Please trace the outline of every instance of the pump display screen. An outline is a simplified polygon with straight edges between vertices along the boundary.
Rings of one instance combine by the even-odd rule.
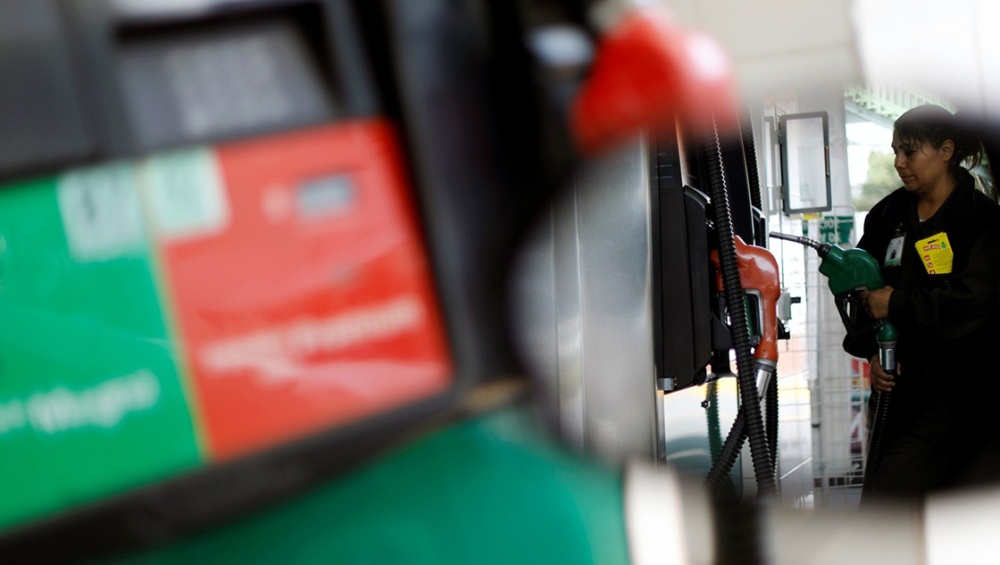
[[[145,151],[186,142],[228,138],[321,122],[335,116],[334,103],[329,94],[308,43],[294,22],[279,19],[270,21],[245,22],[200,30],[189,30],[121,38],[119,79],[136,143]]]

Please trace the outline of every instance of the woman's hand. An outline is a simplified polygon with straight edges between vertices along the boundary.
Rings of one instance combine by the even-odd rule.
[[[866,290],[860,291],[860,296],[869,315],[876,320],[887,318],[889,314],[889,299],[894,289],[890,286],[886,286],[881,289],[873,291]]]
[[[879,355],[877,354],[870,359],[870,373],[871,379],[874,389],[878,392],[890,392],[895,385],[893,375],[885,372],[881,365]],[[901,368],[897,362],[897,375]]]

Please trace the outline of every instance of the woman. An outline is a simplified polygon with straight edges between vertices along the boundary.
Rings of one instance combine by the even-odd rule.
[[[883,437],[885,448],[882,460],[865,489],[864,499],[895,496],[919,496],[932,490],[990,480],[1000,476],[1000,459],[987,414],[998,400],[993,358],[1000,340],[1000,207],[976,189],[973,177],[960,164],[967,160],[978,164],[981,146],[976,137],[966,132],[948,110],[935,106],[921,106],[905,112],[895,123],[892,145],[895,156],[895,168],[904,185],[876,204],[866,217],[863,236],[858,245],[880,262],[886,287],[861,293],[867,313],[875,319],[889,319],[898,330],[898,375],[894,377],[882,371],[873,334],[844,342],[847,352],[871,360],[872,387],[879,393],[892,391],[892,403]]]

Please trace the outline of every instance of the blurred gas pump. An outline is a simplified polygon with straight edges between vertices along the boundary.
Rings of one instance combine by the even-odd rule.
[[[761,236],[755,233],[744,146],[731,118],[723,119],[721,131],[711,126],[712,115],[670,112],[699,82],[654,88],[650,85],[677,79],[648,71],[637,77],[629,76],[631,63],[612,63],[630,57],[618,51],[620,44],[650,42],[649,29],[670,24],[661,13],[644,21],[633,13],[597,55],[592,80],[583,86],[573,116],[587,116],[588,109],[603,108],[626,115],[617,121],[633,131],[628,113],[639,110],[644,93],[656,94],[654,117],[663,124],[645,138],[634,133],[625,142],[613,143],[622,134],[612,131],[595,134],[578,125],[579,137],[605,140],[614,150],[587,163],[562,201],[556,202],[532,237],[517,288],[522,296],[515,326],[519,343],[545,393],[546,407],[573,444],[610,459],[647,454],[652,446],[649,434],[660,435],[656,453],[662,459],[698,442],[698,438],[672,437],[684,426],[664,425],[664,418],[677,420],[678,413],[666,414],[672,392],[695,390],[709,378],[708,369],[729,376],[729,352],[735,342],[749,346],[749,339],[732,339],[745,330],[725,327],[729,294],[743,307],[743,292],[738,269],[726,268],[735,292],[721,292],[721,306],[714,305],[709,251],[720,241],[732,243],[734,232],[751,242]],[[685,462],[689,470],[702,465],[706,473],[712,463],[700,457]],[[736,100],[730,95],[724,103],[723,117],[735,114]],[[724,83],[715,94],[733,93],[733,85]],[[759,440],[763,434],[754,433],[754,450],[761,459]],[[704,408],[684,413],[704,420]],[[654,399],[653,376],[661,399]],[[753,381],[754,367],[751,359],[748,380]],[[661,420],[651,422],[654,406]],[[758,467],[768,469],[773,466],[765,460]],[[749,348],[738,357],[749,359]]]
[[[565,129],[527,119],[554,101],[523,85],[558,87],[527,59],[519,41],[534,27],[553,20],[583,26],[566,5],[436,1],[261,0],[178,3],[122,0],[2,1],[0,11],[21,25],[0,25],[0,39],[16,44],[0,62],[0,126],[17,134],[0,140],[0,421],[0,551],[9,562],[68,562],[98,558],[117,563],[208,562],[496,562],[763,562],[766,556],[801,564],[836,525],[897,556],[922,545],[907,511],[829,524],[762,506],[716,507],[698,486],[638,464],[623,471],[568,452],[551,442],[525,415],[521,383],[501,380],[513,365],[503,342],[497,280],[515,239],[570,162]],[[643,129],[679,122],[712,152],[719,133],[736,132],[734,89],[725,59],[710,39],[682,30],[656,9],[603,11],[593,69],[570,114],[577,148],[589,153]],[[720,236],[720,262],[733,325],[746,324],[734,236]],[[718,158],[706,165],[716,227],[727,225]],[[753,361],[739,354],[740,372],[744,406],[757,406]],[[752,444],[756,467],[769,467],[768,455]],[[939,521],[950,509],[937,506],[928,516]],[[518,87],[509,99],[491,89]]]
[[[30,104],[4,114],[19,130],[46,137],[67,129],[68,149],[48,155],[10,151],[0,197],[2,339],[5,461],[47,461],[43,466],[2,466],[5,506],[0,522],[4,554],[21,561],[69,561],[176,542],[163,550],[253,562],[269,554],[370,555],[366,540],[393,530],[398,549],[430,541],[437,562],[489,555],[503,563],[551,553],[574,562],[625,560],[619,472],[565,454],[522,425],[516,411],[482,416],[517,396],[478,386],[512,367],[505,359],[495,301],[504,257],[561,169],[558,149],[538,155],[528,150],[541,134],[519,112],[550,99],[508,101],[490,94],[489,79],[533,80],[530,68],[509,45],[536,24],[509,6],[475,13],[446,3],[392,2],[361,8],[340,0],[184,3],[78,0],[15,5],[8,14],[47,32],[65,108],[77,114],[52,126],[48,69],[20,63],[1,69]],[[733,121],[710,101],[732,102],[733,90],[720,50],[703,36],[687,34],[656,10],[624,13],[603,31],[593,72],[572,113],[577,145],[587,151],[667,120],[679,120],[692,132]],[[274,503],[384,452],[392,452],[346,479],[313,488],[311,498],[282,504],[232,528],[177,541]],[[229,547],[224,538],[245,527],[265,529],[258,546]],[[467,28],[485,14],[498,38],[490,53]],[[302,523],[325,523],[334,534],[288,542]],[[489,535],[498,525],[524,542],[495,545]],[[384,521],[418,510],[424,518],[404,529]],[[542,507],[551,526],[541,531],[522,519]],[[408,433],[423,438],[402,451],[391,449]],[[489,56],[506,61],[490,77]],[[577,514],[578,505],[616,511]],[[391,486],[380,504],[370,494]],[[615,63],[643,60],[653,67]],[[456,530],[470,545],[455,545]]]
[[[3,102],[9,144],[42,139],[50,154],[7,152],[0,197],[2,372],[0,392],[5,408],[0,523],[10,544],[47,544],[44,529],[76,531],[74,539],[93,550],[141,542],[149,536],[141,522],[162,522],[159,535],[174,536],[200,524],[218,522],[295,491],[319,476],[356,462],[403,429],[443,410],[465,377],[461,339],[450,340],[397,129],[378,93],[355,12],[349,3],[337,1],[211,3],[195,6],[156,2],[4,2],[4,14],[24,27],[4,27],[6,39],[19,45],[0,72],[22,99]],[[17,29],[37,30],[52,41],[37,50],[34,37]],[[56,96],[67,103],[48,114]],[[44,53],[50,65],[30,64]]]

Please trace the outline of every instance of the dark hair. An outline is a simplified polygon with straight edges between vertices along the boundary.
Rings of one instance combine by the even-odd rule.
[[[907,146],[919,145],[926,141],[935,149],[939,149],[946,140],[952,140],[955,148],[954,153],[949,163],[950,170],[954,173],[961,164],[968,159],[970,168],[977,166],[982,159],[982,144],[975,132],[963,125],[957,117],[944,108],[933,105],[923,105],[911,109],[902,114],[895,122],[894,128],[903,143]]]

